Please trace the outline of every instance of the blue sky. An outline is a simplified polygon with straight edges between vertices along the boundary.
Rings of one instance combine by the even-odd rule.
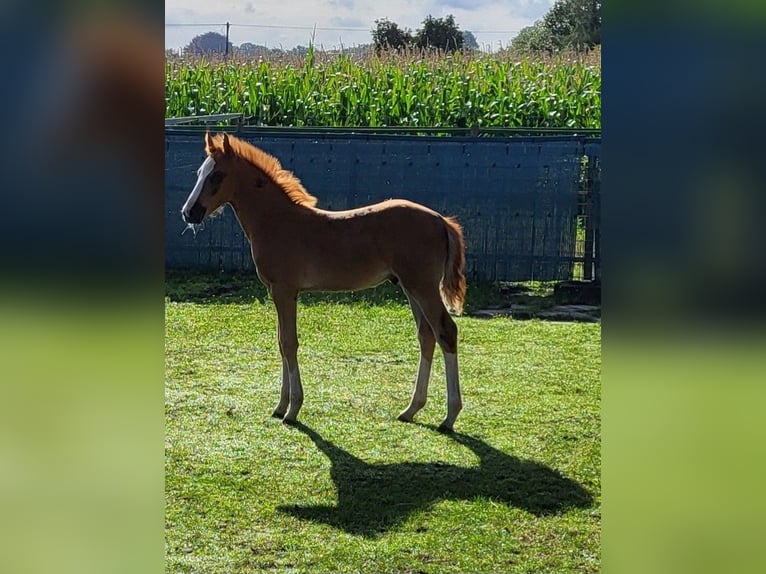
[[[208,0],[165,0],[165,47],[177,49],[187,44],[194,36],[210,31],[225,33],[225,22],[231,22],[230,40],[236,45],[246,42],[288,49],[298,45],[307,45],[316,25],[315,44],[326,49],[370,43],[375,20],[385,18],[397,23],[401,27],[416,30],[428,14],[438,18],[453,14],[460,29],[472,31],[481,46],[496,49],[507,44],[521,28],[532,24],[549,10],[555,0],[245,0],[212,2]]]

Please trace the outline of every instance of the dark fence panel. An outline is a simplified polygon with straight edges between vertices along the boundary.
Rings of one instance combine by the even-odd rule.
[[[600,280],[601,276],[600,239],[600,211],[601,205],[600,201],[601,183],[601,147],[600,143],[586,143],[585,148],[585,155],[588,159],[586,174],[585,191],[586,196],[585,207],[586,213],[584,218],[585,236],[583,274],[587,279]]]
[[[512,281],[572,279],[575,262],[584,260],[576,251],[578,201],[583,183],[582,159],[587,147],[590,153],[600,153],[600,141],[573,136],[514,137],[510,138],[409,136],[362,134],[278,134],[244,130],[238,135],[279,158],[284,167],[294,172],[325,209],[348,209],[394,197],[414,200],[447,215],[456,216],[465,229],[468,278],[472,279]],[[222,215],[207,222],[205,229],[194,236],[181,221],[180,209],[196,181],[196,170],[205,157],[201,132],[167,129],[166,134],[166,264],[167,268],[253,269],[248,243],[229,207]]]

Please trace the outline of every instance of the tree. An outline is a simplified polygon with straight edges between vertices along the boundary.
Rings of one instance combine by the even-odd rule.
[[[464,48],[470,50],[477,50],[480,48],[478,43],[473,33],[467,30],[463,32]]]
[[[284,51],[278,48],[269,48],[266,46],[254,44],[250,42],[246,42],[234,47],[234,53],[236,56],[250,58],[257,58],[278,57],[284,54]]]
[[[557,48],[550,30],[546,27],[542,21],[538,20],[534,25],[523,28],[511,42],[511,49],[515,52],[525,54],[529,53],[542,52],[552,53]]]
[[[565,48],[580,49],[589,48],[601,44],[601,0],[558,0],[543,18],[543,24],[549,31],[557,48]]]
[[[299,59],[304,60],[309,56],[310,47],[305,46],[301,45],[298,45],[285,52],[292,57],[301,58]]]
[[[260,51],[260,47],[254,44],[249,42],[245,42],[234,48],[234,53],[239,56],[254,57],[258,55]]]
[[[226,37],[216,32],[208,32],[194,37],[188,45],[184,49],[184,54],[191,55],[204,55],[209,56],[215,54],[224,54],[227,52],[226,47]],[[233,47],[231,42],[229,42],[228,49],[228,53],[231,53]]]
[[[451,52],[459,50],[464,46],[464,38],[463,33],[455,23],[454,16],[450,14],[445,18],[433,18],[430,14],[423,22],[423,27],[416,32],[415,39],[415,46],[422,48],[435,48]]]
[[[411,46],[413,42],[413,37],[411,32],[408,28],[403,30],[395,23],[385,18],[379,20],[375,20],[376,27],[372,32],[373,42],[376,53],[389,50],[400,50]]]

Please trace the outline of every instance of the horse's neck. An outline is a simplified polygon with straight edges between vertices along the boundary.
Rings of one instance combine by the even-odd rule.
[[[300,208],[284,195],[281,190],[269,188],[258,189],[254,182],[240,190],[236,197],[231,203],[241,227],[251,243],[257,242],[262,243],[272,232],[275,227],[283,225],[293,217]]]

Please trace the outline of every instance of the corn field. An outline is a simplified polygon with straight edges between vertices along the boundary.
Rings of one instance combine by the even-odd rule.
[[[303,60],[212,61],[200,59],[171,58],[165,61],[166,118],[225,113],[243,113],[252,125],[281,126],[457,127],[601,128],[601,64],[571,58],[515,59],[486,54],[472,55],[371,55],[361,59],[343,55],[328,57],[311,49]]]

